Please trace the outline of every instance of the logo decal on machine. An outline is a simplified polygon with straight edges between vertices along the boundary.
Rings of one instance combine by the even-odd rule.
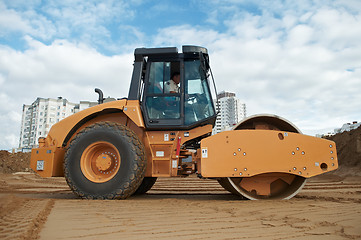
[[[156,157],[164,157],[164,151],[156,151]]]
[[[36,170],[39,171],[43,171],[44,169],[44,160],[38,160],[37,163]]]
[[[202,148],[202,158],[208,158],[208,150],[205,146],[205,148]]]
[[[164,134],[164,141],[169,141],[169,134]]]

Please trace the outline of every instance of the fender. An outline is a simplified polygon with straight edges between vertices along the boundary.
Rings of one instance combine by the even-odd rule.
[[[140,128],[144,128],[144,123],[140,107],[139,101],[135,100],[128,100],[124,99],[122,100],[114,101],[94,106],[95,107],[88,108],[70,116],[57,123],[52,126],[48,135],[45,140],[39,140],[39,147],[46,146],[52,146],[57,148],[66,146],[68,141],[81,125],[89,120],[98,116],[103,112],[122,111],[126,115]]]
[[[271,130],[235,130],[222,132],[204,139],[201,142],[202,155],[201,162],[201,173],[203,177],[250,177],[266,173],[280,173],[291,174],[307,178],[338,169],[338,165],[336,149],[336,145],[333,141],[291,132]]]
[[[139,102],[138,100],[127,100],[123,100],[113,101],[95,106],[84,110],[72,115],[53,125],[49,133],[46,138],[39,138],[39,148],[33,148],[31,154],[30,167],[42,177],[60,176],[64,176],[63,169],[63,162],[66,146],[77,131],[90,121],[100,116],[110,113],[121,112],[125,123],[127,122],[125,118],[129,118],[139,129],[145,129]],[[117,119],[117,120],[121,121],[121,119]]]

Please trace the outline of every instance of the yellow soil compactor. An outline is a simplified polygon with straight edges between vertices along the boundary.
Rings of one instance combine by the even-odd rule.
[[[335,143],[324,139],[303,135],[299,129],[286,119],[273,115],[257,115],[249,117],[240,122],[231,130],[212,135],[217,113],[212,98],[210,85],[212,79],[207,48],[192,46],[183,46],[180,53],[176,47],[166,48],[137,48],[134,53],[135,57],[134,66],[128,98],[105,102],[101,90],[96,89],[99,95],[99,104],[72,115],[53,125],[47,137],[39,139],[39,147],[31,150],[31,168],[43,177],[57,177],[64,176],[71,190],[81,198],[94,199],[124,199],[134,194],[142,194],[151,189],[158,177],[180,177],[196,173],[199,177],[215,179],[229,192],[250,199],[290,199],[304,186],[307,178],[337,169],[338,165]],[[180,81],[176,91],[169,91],[169,86],[178,84],[169,82],[174,73],[180,74]]]

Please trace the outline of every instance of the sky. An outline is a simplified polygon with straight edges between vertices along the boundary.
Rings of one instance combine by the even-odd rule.
[[[348,122],[361,120],[361,1],[357,0],[274,0],[270,1],[246,0],[190,0],[186,1],[166,0],[108,0],[102,1],[82,0],[0,0],[0,136],[0,149],[18,148],[23,104],[31,104],[37,97],[48,98],[63,97],[72,102],[97,101],[96,87],[103,90],[104,95],[119,98],[127,96],[131,77],[134,58],[134,49],[138,47],[177,47],[181,51],[181,45],[197,45],[206,47],[210,55],[210,63],[219,92],[223,90],[234,92],[247,105],[247,115],[265,113],[276,114],[291,121],[305,134],[311,135],[330,132]]]

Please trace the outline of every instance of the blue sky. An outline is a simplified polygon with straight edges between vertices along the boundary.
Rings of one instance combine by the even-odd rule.
[[[304,133],[312,135],[331,131],[346,122],[361,121],[361,0],[291,1],[265,1],[209,0],[171,1],[129,0],[85,1],[75,0],[53,1],[29,0],[0,0],[0,116],[1,132],[0,149],[9,149],[18,145],[22,105],[32,103],[37,97],[54,98],[61,96],[73,102],[84,100],[96,100],[95,87],[101,88],[107,96],[122,97],[127,95],[132,68],[134,47],[159,47],[166,46],[199,45],[207,47],[210,53],[211,63],[218,90],[227,90],[235,92],[239,98],[247,104],[248,115],[260,113],[275,113],[295,123]]]

